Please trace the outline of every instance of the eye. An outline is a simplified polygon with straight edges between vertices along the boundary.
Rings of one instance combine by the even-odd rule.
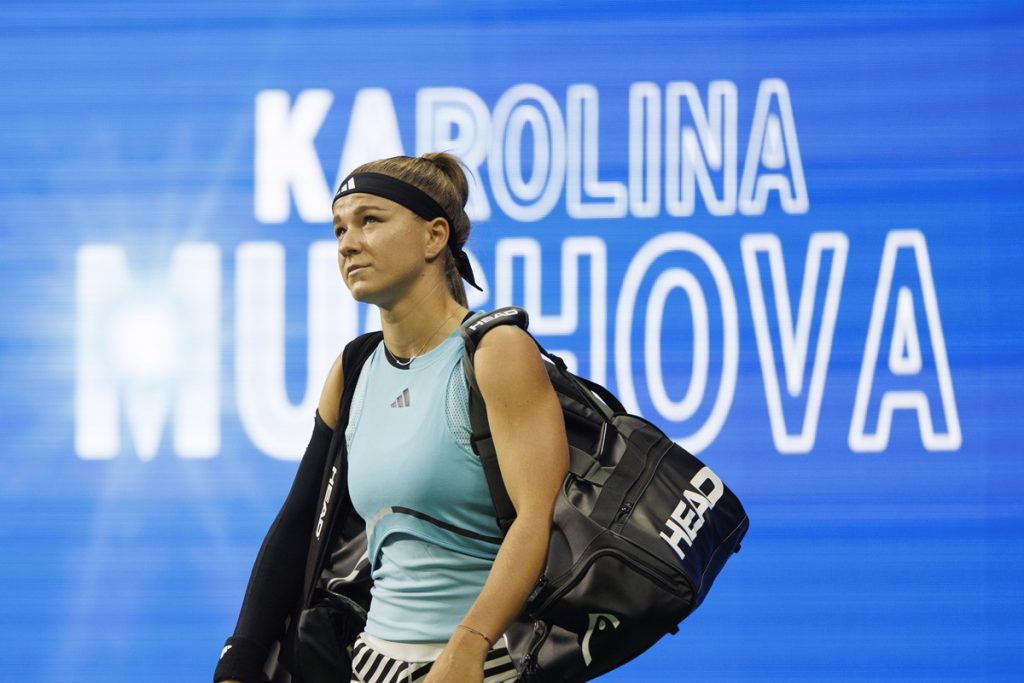
[[[346,233],[347,229],[342,226],[335,226],[334,231],[335,238],[340,240]]]
[[[373,215],[368,214],[364,216],[364,224],[374,223],[379,222],[379,221],[377,217]]]

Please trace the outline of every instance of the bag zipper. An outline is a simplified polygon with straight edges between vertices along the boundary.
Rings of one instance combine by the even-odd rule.
[[[620,532],[634,506],[634,501],[626,501],[619,509],[610,527],[611,530],[617,533]]]
[[[628,520],[629,514],[633,509],[638,498],[643,495],[655,475],[662,460],[671,449],[671,444],[666,446],[651,465],[649,461],[642,475],[626,493],[626,500],[620,508],[608,529],[614,533],[619,534]]]
[[[585,563],[575,568],[571,579],[563,586],[554,592],[540,605],[532,612],[536,619],[553,603],[578,584],[586,572],[597,559],[606,555],[613,555],[624,564],[644,575],[655,584],[670,593],[675,593],[675,587],[668,582],[645,564],[613,549],[606,549],[597,552],[590,556]]]
[[[536,674],[538,666],[536,659],[537,653],[546,641],[549,633],[549,628],[547,624],[541,620],[534,620],[534,633],[532,637],[530,645],[522,659],[522,669],[519,673],[522,680],[528,682],[533,681]]]

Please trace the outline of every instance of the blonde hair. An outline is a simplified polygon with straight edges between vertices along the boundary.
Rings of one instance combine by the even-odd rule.
[[[442,207],[449,217],[449,248],[444,251],[444,268],[448,289],[454,299],[463,306],[467,306],[465,287],[452,253],[463,248],[469,236],[471,225],[465,210],[469,189],[468,181],[458,158],[446,152],[431,152],[418,157],[398,156],[369,162],[358,167],[352,173],[379,173],[393,177],[415,186],[427,194]]]

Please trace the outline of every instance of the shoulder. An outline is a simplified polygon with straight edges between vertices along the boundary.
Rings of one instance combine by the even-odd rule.
[[[344,385],[342,354],[339,354],[328,373],[321,394],[318,406],[318,411],[322,420],[332,429],[336,427],[342,392]]]
[[[371,332],[359,336],[349,342],[342,353],[338,355],[329,371],[322,390],[318,408],[321,417],[333,430],[336,425],[339,409],[344,387],[344,379],[343,364],[348,363],[353,368],[367,360],[379,344],[382,337],[380,332]]]
[[[518,326],[510,324],[497,325],[483,336],[478,345],[477,352],[484,350],[505,350],[514,352],[518,350],[528,351],[533,355],[537,355],[537,347],[530,335]]]
[[[539,391],[550,391],[550,384],[537,345],[528,333],[514,325],[502,325],[491,330],[481,339],[474,357],[474,364],[477,381],[485,399],[495,395],[509,395],[530,396]]]
[[[537,346],[530,335],[525,331],[513,325],[501,325],[487,332],[479,342],[474,358],[474,363],[478,372],[482,369],[489,369],[493,366],[510,366],[514,368],[516,363],[541,364],[540,356]]]

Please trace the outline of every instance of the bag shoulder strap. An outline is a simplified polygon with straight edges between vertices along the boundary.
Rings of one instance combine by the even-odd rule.
[[[476,382],[474,364],[474,358],[477,347],[485,334],[496,327],[504,325],[513,325],[527,332],[529,323],[529,316],[525,310],[515,307],[504,307],[491,312],[476,313],[462,323],[460,333],[464,342],[464,364],[465,372],[470,388],[479,393],[479,388]]]
[[[342,501],[348,498],[346,479],[347,455],[344,442],[349,413],[357,382],[366,361],[383,338],[382,332],[376,331],[361,335],[350,341],[345,347],[342,354],[342,366],[344,383],[339,405],[336,424],[329,448],[329,455],[326,464],[315,509],[318,516],[323,511],[327,526],[326,533],[317,536],[315,523],[308,550],[304,588],[304,606],[308,606],[316,582],[331,545],[328,541],[333,537],[335,524]],[[334,487],[330,474],[334,468],[343,474],[337,483],[342,490],[327,500],[328,489]]]
[[[474,355],[481,340],[488,331],[502,325],[514,325],[526,331],[530,322],[526,310],[514,307],[506,307],[490,312],[477,313],[462,324],[460,332],[464,342],[463,368],[469,390],[469,413],[472,434],[471,445],[481,462],[489,492],[495,509],[496,521],[503,536],[516,518],[516,511],[504,484],[490,431],[486,408],[475,375]]]
[[[342,367],[344,379],[343,393],[339,406],[338,424],[342,426],[342,418],[347,427],[348,409],[355,391],[356,382],[366,361],[373,352],[383,338],[383,333],[378,331],[363,334],[350,341],[345,347],[342,354]]]

